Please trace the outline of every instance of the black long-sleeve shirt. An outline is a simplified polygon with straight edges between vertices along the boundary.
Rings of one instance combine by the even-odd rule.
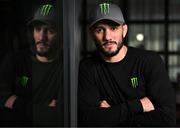
[[[175,125],[175,98],[174,91],[170,82],[166,71],[163,63],[161,59],[157,54],[153,52],[149,52],[142,50],[138,50],[132,47],[128,47],[128,51],[124,59],[119,62],[113,63],[109,63],[104,61],[98,56],[91,57],[86,59],[82,60],[80,64],[79,75],[78,98],[78,105],[79,125],[82,126],[150,126]],[[139,100],[144,97],[148,97],[154,105],[155,110],[148,112],[143,112],[143,108]],[[99,108],[99,101],[105,100],[112,106],[108,108]]]
[[[58,58],[51,62],[44,63],[37,60],[32,54],[31,50],[25,50],[14,54],[10,53],[5,56],[1,65],[0,66],[0,106],[1,108],[5,107],[5,103],[12,94],[18,96],[13,105],[13,110],[17,116],[22,115],[28,121],[34,125],[41,126],[58,126],[63,124],[62,119],[58,119],[58,117],[64,118],[62,116],[57,116],[58,112],[57,107],[52,108],[47,105],[54,99],[61,101],[57,104],[63,109],[63,102],[62,71],[62,63]],[[23,123],[24,119],[18,122]]]

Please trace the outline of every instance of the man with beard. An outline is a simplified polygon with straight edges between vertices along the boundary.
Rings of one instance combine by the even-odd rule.
[[[159,55],[151,51],[146,51],[131,47],[125,45],[123,41],[126,36],[128,29],[128,27],[124,20],[123,14],[117,5],[110,3],[100,3],[90,11],[89,20],[89,31],[96,45],[98,52],[91,56],[82,60],[80,64],[79,73],[78,98],[78,117],[79,126],[155,126],[171,126],[175,125],[175,98],[174,91],[170,82],[164,65]]]
[[[54,6],[50,4],[46,4],[39,7],[34,16],[32,20],[28,23],[28,27],[33,38],[33,42],[31,50],[25,50],[17,53],[13,55],[7,55],[2,65],[0,85],[1,85],[1,100],[1,106],[6,114],[3,115],[7,118],[1,125],[6,126],[62,126],[62,115],[58,116],[57,105],[59,110],[60,107],[63,114],[63,108],[62,79],[62,57],[61,53],[60,44],[57,37],[58,34],[56,29],[57,25],[56,18],[56,10]],[[56,101],[62,101],[59,103]],[[61,99],[56,100],[60,97]]]

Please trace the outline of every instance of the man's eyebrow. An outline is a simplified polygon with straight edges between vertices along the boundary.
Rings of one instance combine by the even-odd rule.
[[[95,29],[98,28],[103,28],[103,26],[96,26]]]
[[[104,28],[104,26],[100,24],[98,25],[97,26],[96,24],[95,29],[98,28]]]

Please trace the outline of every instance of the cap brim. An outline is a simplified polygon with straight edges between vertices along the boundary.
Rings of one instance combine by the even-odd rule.
[[[32,20],[28,22],[27,25],[29,27],[31,27],[35,25],[40,23],[50,25],[54,24],[49,21],[41,20]]]
[[[101,18],[97,20],[96,20],[89,25],[90,28],[93,27],[93,26],[101,21],[106,20],[114,22],[120,25],[121,25],[125,23],[116,19],[108,18]]]

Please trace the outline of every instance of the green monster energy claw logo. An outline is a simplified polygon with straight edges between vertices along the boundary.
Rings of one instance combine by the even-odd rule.
[[[137,88],[138,84],[138,80],[137,77],[132,77],[131,80],[131,84],[133,88]]]
[[[49,15],[50,11],[52,7],[52,5],[48,4],[44,5],[43,5],[41,9],[41,15],[45,16]]]
[[[18,77],[18,82],[21,86],[26,87],[29,79],[27,76],[20,76],[22,77]]]
[[[110,5],[107,3],[103,3],[99,5],[101,14],[105,14],[104,15],[108,14],[110,9]]]

